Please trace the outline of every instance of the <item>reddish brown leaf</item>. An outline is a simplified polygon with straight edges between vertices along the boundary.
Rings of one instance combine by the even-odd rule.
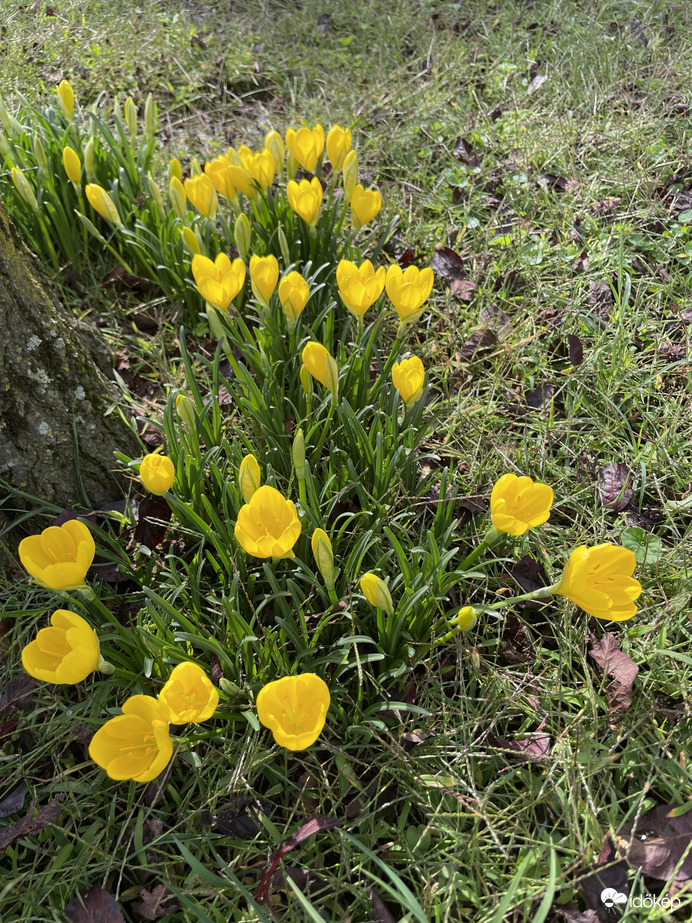
[[[487,735],[487,741],[490,746],[512,751],[532,761],[540,761],[550,755],[551,739],[549,735],[541,732],[545,722],[544,718],[535,734],[518,740],[499,737],[491,733]]]
[[[492,330],[499,340],[503,340],[510,330],[511,322],[509,316],[499,308],[493,305],[488,305],[481,310],[479,318],[480,323],[486,326]]]
[[[168,527],[162,523],[170,521],[172,514],[167,502],[160,496],[144,497],[139,506],[139,519],[134,532],[134,540],[151,549],[156,548],[163,540]]]
[[[569,351],[569,359],[572,365],[576,367],[582,364],[583,360],[583,347],[580,338],[573,334],[568,334],[567,338]]]
[[[529,555],[525,555],[513,565],[511,572],[512,576],[523,590],[526,593],[533,592],[543,587],[549,586],[547,575],[543,564],[537,561]]]
[[[4,852],[6,848],[22,837],[38,833],[52,824],[60,814],[63,809],[56,799],[39,809],[37,815],[31,816],[38,801],[34,800],[30,805],[24,817],[11,826],[0,829],[0,853]]]
[[[492,330],[486,329],[472,334],[462,345],[459,351],[459,355],[465,359],[472,359],[482,353],[487,351],[497,344],[497,336]]]
[[[508,612],[505,617],[505,622],[502,634],[503,646],[500,653],[501,662],[507,664],[521,664],[534,660],[536,656],[534,647],[526,628],[514,612]]]
[[[65,916],[67,923],[125,923],[125,919],[119,905],[112,895],[95,886],[70,902],[64,909]]]
[[[447,247],[442,247],[434,252],[431,262],[431,267],[436,275],[449,280],[464,280],[465,276],[462,260],[458,253]]]
[[[456,139],[453,154],[455,158],[471,167],[477,167],[480,162],[471,145],[464,137],[460,136]]]
[[[540,384],[535,388],[525,393],[525,399],[527,406],[533,409],[540,409],[549,404],[557,391],[557,387],[553,384],[549,382],[545,382]]]
[[[632,687],[639,670],[638,666],[620,649],[617,636],[611,633],[606,633],[600,643],[592,634],[590,637],[591,649],[589,653],[596,663],[601,673],[607,680],[606,689],[609,705],[609,713],[612,715],[624,713],[632,703]]]
[[[625,465],[620,463],[609,463],[601,468],[599,472],[601,499],[604,506],[616,512],[620,512],[625,509],[633,493],[633,483],[631,474]]]
[[[372,910],[372,923],[396,923],[396,919],[387,907],[378,892],[373,888],[371,888],[369,894]]]
[[[659,805],[638,819],[635,825],[625,824],[616,840],[617,853],[634,869],[640,870],[646,875],[662,881],[673,881],[668,893],[672,895],[692,882],[692,851],[690,847],[692,840],[692,813],[688,812],[679,816],[669,816],[673,805]],[[684,861],[682,856],[687,852]]]
[[[33,692],[37,685],[36,681],[28,676],[22,675],[8,682],[0,695],[0,715],[12,713],[30,708],[33,703]]]
[[[0,801],[0,818],[5,818],[20,811],[23,807],[27,789],[26,782],[22,781],[17,785]]]
[[[606,282],[595,282],[591,285],[587,301],[587,305],[593,314],[604,320],[608,318],[614,303],[613,293],[610,285]]]
[[[458,300],[466,302],[471,302],[477,287],[475,283],[469,280],[457,279],[452,279],[449,288],[451,294],[455,296]]]
[[[130,909],[138,918],[148,921],[155,921],[168,914],[177,912],[180,908],[178,901],[168,895],[166,885],[160,884],[149,891],[143,888],[140,892],[141,901],[130,903]]]

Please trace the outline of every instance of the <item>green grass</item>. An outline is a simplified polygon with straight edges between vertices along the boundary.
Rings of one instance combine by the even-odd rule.
[[[663,193],[675,173],[686,180],[688,118],[673,107],[689,103],[691,11],[682,3],[462,3],[208,3],[175,13],[164,3],[85,3],[52,2],[53,16],[12,2],[3,62],[3,98],[40,103],[65,76],[86,105],[106,89],[143,101],[150,90],[158,99],[167,154],[204,158],[304,120],[354,124],[362,170],[383,190],[381,224],[401,213],[400,243],[429,259],[453,227],[467,277],[478,285],[471,303],[457,301],[438,278],[431,307],[407,342],[430,370],[439,418],[426,443],[433,469],[450,466],[459,496],[484,495],[505,471],[528,474],[553,486],[557,500],[549,523],[487,557],[486,577],[463,582],[447,606],[498,602],[497,588],[515,593],[511,564],[527,553],[541,560],[554,581],[574,545],[621,541],[624,529],[639,527],[661,538],[660,555],[636,569],[645,590],[633,621],[601,624],[564,600],[518,614],[535,646],[535,659],[511,665],[503,655],[503,620],[490,617],[397,676],[383,676],[370,645],[352,647],[320,743],[304,753],[287,754],[243,717],[274,661],[270,654],[250,680],[227,641],[223,580],[216,586],[198,534],[180,529],[200,555],[181,563],[173,546],[152,563],[137,561],[168,606],[200,617],[195,653],[210,663],[198,640],[212,638],[227,655],[226,720],[189,730],[158,800],[147,786],[109,782],[75,737],[75,726],[97,727],[130,693],[158,688],[148,674],[157,655],[143,632],[131,653],[142,673],[139,689],[117,677],[93,677],[76,688],[39,686],[27,709],[0,718],[19,722],[0,750],[1,797],[23,779],[39,807],[62,798],[58,823],[7,848],[0,858],[0,919],[56,922],[77,892],[100,885],[118,899],[129,922],[140,890],[164,883],[182,907],[163,922],[271,919],[269,912],[249,903],[269,853],[316,812],[342,819],[344,827],[320,832],[289,853],[282,865],[308,874],[272,892],[285,919],[373,920],[369,891],[374,887],[397,919],[520,921],[561,919],[561,906],[586,907],[579,883],[590,873],[607,836],[656,805],[689,800],[690,664],[670,654],[690,655],[690,510],[679,504],[691,489],[689,326],[680,318],[689,294],[689,232]],[[166,386],[184,386],[175,319],[128,296],[128,303],[99,304],[113,348],[126,348],[139,372],[151,382],[162,420]],[[20,653],[54,602],[16,571],[0,587],[8,631],[3,636],[5,682],[21,674]],[[630,710],[614,720],[585,640],[612,630],[640,668]],[[610,461],[625,464],[635,477],[632,509],[616,514],[601,504],[597,470]],[[264,800],[259,833],[247,841],[208,822],[242,796]],[[153,635],[157,617],[168,649],[184,644],[160,602],[133,589],[129,618]],[[550,737],[550,756],[530,763],[490,743],[492,736],[522,740],[539,730]],[[488,327],[491,310],[504,311],[510,328],[493,346],[469,359],[461,344]],[[457,503],[453,541],[464,557],[486,530],[483,516],[468,519]],[[591,285],[606,282],[613,300],[609,320],[599,318],[588,301]],[[577,368],[552,349],[570,334],[580,337],[585,359]],[[157,334],[136,333],[129,318],[144,309],[160,312]],[[547,382],[556,387],[553,401],[536,410],[526,407],[525,393]],[[462,163],[452,155],[459,134],[470,142],[479,164]],[[394,596],[403,588],[394,554],[385,562]],[[536,182],[543,173],[565,177],[564,191]],[[413,746],[400,735],[426,731],[433,735]],[[412,535],[403,547],[413,557],[425,538]],[[396,507],[410,516],[411,496],[400,495]],[[649,45],[637,41],[633,20],[640,20]],[[113,607],[120,602],[105,585],[100,598]],[[612,213],[597,205],[612,196],[620,198]],[[25,528],[42,529],[50,520],[37,515]],[[334,634],[355,631],[343,616]],[[536,72],[549,79],[529,93]],[[639,877],[636,894],[654,888]]]

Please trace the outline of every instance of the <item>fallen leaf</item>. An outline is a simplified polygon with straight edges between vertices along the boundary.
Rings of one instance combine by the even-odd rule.
[[[507,612],[502,633],[503,646],[500,652],[500,662],[507,664],[520,664],[535,660],[536,654],[532,641],[524,625],[514,612]]]
[[[22,781],[9,792],[0,802],[0,818],[5,818],[20,811],[24,804],[27,788],[25,781]]]
[[[545,717],[541,722],[538,729],[533,735],[522,738],[518,740],[499,737],[491,733],[487,735],[487,741],[490,746],[513,751],[513,752],[525,757],[531,761],[539,761],[549,756],[551,744],[551,736],[541,732],[545,722]]]
[[[0,853],[23,836],[27,836],[35,834],[50,826],[58,817],[62,810],[61,804],[55,800],[40,808],[36,815],[32,816],[37,801],[33,800],[24,817],[11,826],[0,829]]]
[[[478,355],[491,349],[497,344],[497,336],[491,329],[485,329],[472,334],[462,345],[457,355],[465,359],[474,359]]]
[[[592,283],[590,287],[589,294],[587,298],[587,305],[593,314],[604,320],[608,318],[614,303],[613,293],[609,283],[600,281]]]
[[[475,167],[479,166],[480,162],[473,149],[469,141],[462,136],[458,136],[456,140],[453,152],[453,156],[458,160],[466,164],[471,167]]]
[[[548,79],[548,74],[537,74],[533,78],[528,85],[527,90],[527,94],[531,95],[539,89]]]
[[[432,256],[431,267],[436,275],[446,279],[461,280],[465,279],[465,275],[463,267],[463,262],[459,254],[448,247],[443,247],[436,250]]]
[[[119,905],[112,895],[95,886],[70,902],[64,909],[67,923],[125,923],[125,919]]]
[[[481,310],[479,318],[480,323],[491,329],[496,335],[498,340],[503,340],[509,332],[511,324],[509,316],[499,308],[493,305],[488,305]]]
[[[545,382],[540,384],[535,388],[525,393],[525,399],[527,406],[533,409],[541,409],[551,401],[557,391],[557,387],[553,384],[549,382]]]
[[[567,335],[569,360],[571,364],[576,367],[582,364],[583,360],[583,347],[580,338],[572,333]]]
[[[449,286],[450,293],[460,301],[471,302],[477,287],[476,283],[469,280],[457,279],[452,279]]]
[[[601,499],[604,506],[616,512],[620,512],[625,509],[633,494],[633,483],[632,476],[627,467],[621,463],[609,463],[600,469],[599,474]]]
[[[602,923],[606,923],[613,920],[613,907],[606,907],[601,896],[606,889],[610,890],[612,900],[618,895],[623,894],[628,898],[630,893],[627,874],[627,867],[625,861],[615,861],[615,852],[611,839],[607,837],[601,852],[596,860],[594,872],[581,880],[581,890],[596,919]]]
[[[177,912],[180,908],[179,902],[169,895],[165,885],[161,884],[149,891],[143,888],[140,892],[141,902],[131,902],[130,907],[133,913],[143,920],[150,921],[155,921],[168,914]]]
[[[609,704],[609,714],[614,715],[624,713],[632,703],[632,686],[639,671],[638,667],[627,654],[620,650],[619,643],[617,636],[611,633],[606,633],[600,642],[592,634],[589,639],[591,644],[590,655],[597,665],[601,673],[606,679],[606,692]]]
[[[671,816],[672,805],[659,805],[638,819],[635,825],[625,823],[616,839],[617,852],[633,870],[641,870],[644,875],[671,883],[667,894],[671,896],[690,884],[692,880],[692,813]]]
[[[514,564],[511,571],[511,575],[525,593],[529,593],[550,585],[547,576],[545,569],[542,563],[536,560],[529,555],[524,555],[521,559]],[[549,599],[552,597],[546,597],[543,599]]]
[[[169,522],[172,514],[167,502],[161,496],[144,497],[139,504],[139,518],[134,533],[134,540],[150,549],[154,549],[162,542],[167,530],[165,523]]]
[[[568,183],[566,179],[562,176],[550,173],[546,173],[538,176],[536,180],[537,184],[547,189],[550,189],[558,191],[564,191],[567,187]]]
[[[397,923],[397,920],[390,911],[375,888],[371,888],[369,892],[369,898],[371,903],[372,915],[372,923]]]
[[[33,703],[33,692],[37,686],[36,681],[28,676],[22,675],[8,682],[5,686],[0,694],[0,715],[11,712],[13,713],[30,708]]]

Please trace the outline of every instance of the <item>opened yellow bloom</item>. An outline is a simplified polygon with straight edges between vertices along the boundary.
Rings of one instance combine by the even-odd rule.
[[[336,361],[322,344],[312,341],[304,347],[302,354],[302,362],[310,374],[319,381],[335,395],[338,393],[338,367]]]
[[[339,125],[335,125],[330,128],[326,138],[326,146],[327,154],[333,170],[336,174],[342,167],[345,159],[351,148],[352,138],[350,129],[342,129]]]
[[[370,260],[365,260],[359,267],[351,261],[342,259],[337,266],[336,277],[338,290],[344,304],[349,311],[361,319],[367,310],[375,303],[382,293],[385,285],[386,270],[383,266],[375,270]]]
[[[423,312],[423,305],[431,293],[434,277],[432,269],[428,267],[421,270],[414,266],[410,266],[403,270],[395,264],[387,270],[385,287],[389,298],[396,310],[401,323],[412,323],[419,319]]]
[[[152,494],[161,495],[167,492],[173,484],[175,479],[175,469],[173,461],[167,456],[157,453],[153,453],[144,457],[140,465],[139,474],[141,480],[146,489]]]
[[[67,80],[62,80],[58,86],[57,90],[60,109],[68,120],[71,121],[73,117],[75,100],[74,93],[70,84]]]
[[[322,200],[322,187],[318,178],[314,177],[310,180],[304,179],[297,183],[293,180],[289,181],[286,192],[289,205],[309,226],[314,227],[318,221]]]
[[[258,462],[254,455],[248,454],[243,458],[239,467],[238,476],[238,481],[241,494],[245,503],[249,503],[252,497],[261,485],[261,474]]]
[[[22,664],[27,673],[38,680],[55,684],[75,684],[82,681],[98,668],[100,657],[99,643],[97,634],[82,617],[68,610],[57,609],[51,617],[51,628],[44,628],[39,631],[35,640],[22,649]]]
[[[246,267],[242,260],[237,257],[232,263],[226,253],[219,253],[214,261],[202,255],[194,255],[192,261],[192,272],[198,289],[205,300],[220,310],[227,310],[230,304],[242,289],[244,285],[246,273]]]
[[[304,309],[310,296],[310,292],[308,284],[301,274],[295,270],[283,277],[279,284],[278,293],[283,312],[290,324],[295,322]]]
[[[240,509],[235,529],[235,536],[239,543],[248,554],[258,558],[283,557],[294,557],[293,547],[300,535],[302,527],[294,503],[283,497],[279,491],[272,487],[265,485],[258,488],[248,503]]]
[[[218,206],[218,202],[217,193],[211,178],[206,174],[200,174],[185,180],[184,184],[184,190],[187,197],[194,207],[203,215],[210,219],[214,218],[216,214]]]
[[[89,745],[89,756],[114,780],[133,780],[137,782],[149,782],[156,778],[168,764],[173,754],[173,745],[170,737],[168,711],[157,699],[146,695],[133,695],[122,706],[123,715],[110,719],[96,732]]]
[[[286,133],[286,147],[303,169],[313,173],[324,148],[324,128],[318,124],[311,130],[303,126],[297,131],[289,128]]]
[[[528,477],[520,477],[510,473],[501,477],[493,487],[490,503],[492,522],[497,530],[515,536],[523,535],[527,530],[542,524],[548,520],[553,500],[553,491],[548,485],[534,481]]]
[[[267,684],[259,692],[257,698],[257,711],[260,722],[272,731],[275,742],[281,746],[293,751],[304,750],[314,743],[323,729],[330,704],[330,694],[326,683],[315,674],[307,673],[294,676],[289,676]]]
[[[232,180],[231,169],[231,164],[227,155],[222,155],[206,163],[204,167],[204,172],[211,180],[217,192],[225,198],[232,201],[237,199],[237,190]]]
[[[387,585],[384,581],[372,572],[368,572],[360,579],[360,587],[367,600],[374,606],[383,610],[392,616],[394,610],[392,598]]]
[[[359,184],[354,187],[350,200],[351,212],[351,224],[354,229],[358,229],[373,219],[380,212],[382,205],[382,198],[380,193],[377,189],[366,190]]]
[[[636,565],[636,557],[633,551],[610,543],[604,543],[593,547],[581,546],[573,551],[564,570],[561,580],[553,589],[554,593],[565,596],[589,614],[598,618],[619,621],[627,620],[636,614],[637,608],[633,603],[642,593],[642,586],[632,575]]]
[[[240,163],[230,162],[230,175],[235,186],[242,194],[249,198],[254,198],[260,190],[264,191],[270,186],[273,180],[276,168],[275,160],[270,150],[266,149],[255,154],[247,146],[242,145],[236,153]]]
[[[69,179],[76,185],[80,185],[81,177],[82,163],[77,153],[69,145],[63,148],[62,158],[65,171]]]
[[[278,281],[279,271],[278,261],[274,255],[269,255],[262,257],[253,254],[250,260],[249,267],[252,291],[258,301],[267,308]]]
[[[407,405],[414,403],[419,400],[423,392],[425,373],[425,369],[420,357],[413,356],[398,363],[394,363],[391,374],[394,385],[399,392],[403,401]]]
[[[85,524],[77,520],[69,520],[60,526],[51,526],[36,535],[23,539],[19,546],[19,556],[22,564],[31,576],[48,588],[58,590],[71,589],[83,585],[86,575],[95,555],[95,544],[90,531]]]
[[[218,705],[219,697],[218,692],[201,667],[191,662],[184,662],[176,666],[158,696],[158,701],[168,714],[169,721],[173,724],[199,723],[208,719],[213,715]]]
[[[118,212],[117,208],[108,193],[99,184],[87,184],[85,190],[88,201],[94,210],[104,218],[112,223],[122,227],[122,222]]]

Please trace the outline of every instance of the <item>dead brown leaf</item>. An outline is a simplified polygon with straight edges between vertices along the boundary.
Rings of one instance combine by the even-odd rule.
[[[615,715],[624,713],[632,703],[632,689],[634,681],[639,671],[638,667],[627,654],[620,650],[619,643],[617,636],[611,633],[606,633],[600,643],[593,634],[589,639],[591,646],[590,655],[597,665],[601,673],[606,679],[606,692],[609,704],[609,714]]]
[[[634,870],[640,870],[646,875],[671,884],[667,894],[671,896],[690,884],[692,880],[692,811],[671,818],[672,805],[659,805],[641,817],[635,825],[625,824],[616,838],[616,851]]]
[[[180,908],[178,901],[168,895],[168,891],[165,885],[161,884],[149,891],[143,888],[140,892],[141,901],[130,903],[130,909],[138,918],[148,921],[155,921],[168,914],[177,912]]]
[[[112,895],[95,886],[70,902],[64,909],[67,923],[125,923],[125,919],[119,905]]]
[[[601,499],[604,506],[616,512],[621,512],[626,508],[633,493],[633,483],[632,476],[627,467],[621,463],[609,463],[600,469],[599,474]]]

